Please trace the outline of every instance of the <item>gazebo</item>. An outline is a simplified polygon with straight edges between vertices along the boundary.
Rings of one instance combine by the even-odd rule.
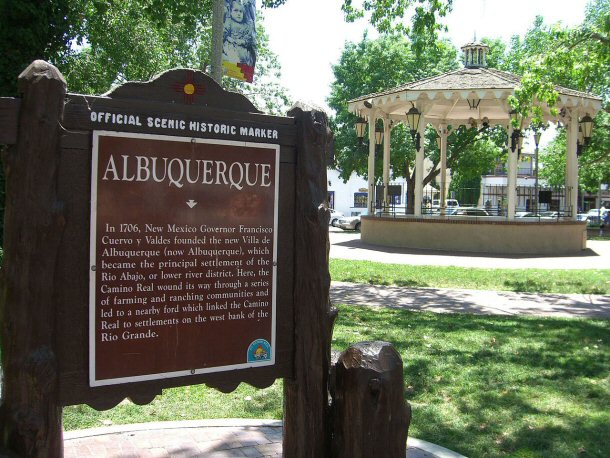
[[[517,162],[523,136],[520,129],[514,129],[510,116],[518,116],[509,106],[508,99],[520,84],[520,78],[513,74],[486,67],[487,45],[475,41],[462,46],[464,68],[406,84],[381,92],[362,96],[348,102],[348,109],[368,123],[369,138],[374,139],[377,120],[383,120],[383,202],[388,202],[390,143],[392,129],[400,123],[405,124],[416,140],[414,214],[399,218],[389,218],[383,214],[375,216],[375,200],[373,196],[375,185],[375,142],[369,142],[368,168],[368,204],[369,216],[362,219],[362,240],[385,245],[406,247],[474,251],[520,253],[562,253],[580,251],[586,245],[585,225],[576,221],[578,192],[578,173],[577,150],[579,141],[579,128],[585,130],[585,137],[589,136],[593,117],[601,108],[601,99],[591,94],[556,86],[559,96],[556,106],[559,114],[554,116],[548,107],[542,106],[544,121],[561,122],[567,130],[566,193],[565,218],[552,224],[540,221],[535,223],[515,220],[516,200]],[[502,125],[507,130],[510,146],[507,164],[507,216],[502,218],[490,217],[473,220],[445,216],[447,139],[450,126],[474,124]],[[422,214],[424,153],[424,145],[421,141],[428,123],[435,128],[440,138],[440,213],[436,218]],[[521,128],[529,125],[530,119],[516,119]],[[456,224],[469,224],[462,236]],[[451,246],[442,242],[451,233]],[[524,235],[529,242],[524,244]]]

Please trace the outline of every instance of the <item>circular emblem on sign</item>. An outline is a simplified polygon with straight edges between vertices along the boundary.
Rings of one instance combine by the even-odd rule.
[[[195,93],[195,88],[193,84],[191,83],[187,83],[184,87],[184,92],[189,95],[191,95]]]
[[[247,362],[256,362],[269,361],[271,358],[271,346],[266,340],[262,339],[257,339],[250,344],[248,348],[247,355]]]

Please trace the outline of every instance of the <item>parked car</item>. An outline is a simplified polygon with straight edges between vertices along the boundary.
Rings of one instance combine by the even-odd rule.
[[[540,218],[541,216],[542,215],[532,212],[516,212],[515,214],[515,218]]]
[[[604,208],[600,208],[598,209],[590,209],[587,214],[587,224],[590,226],[598,226],[600,223],[600,217],[603,219],[608,211],[610,211],[609,209]]]
[[[340,218],[344,216],[345,215],[341,212],[337,211],[333,209],[330,209],[331,213],[330,212],[329,224],[334,227],[336,227],[336,224]]]
[[[453,216],[491,216],[486,210],[482,208],[466,207],[459,207],[454,209],[446,214]]]
[[[340,228],[344,230],[354,230],[359,231],[361,226],[361,216],[364,215],[366,216],[369,212],[365,209],[362,213],[356,216],[346,217],[340,218],[336,224]]]
[[[564,217],[565,216],[564,212],[558,211],[544,211],[540,213],[541,218],[546,219],[559,219]]]
[[[586,213],[581,213],[577,214],[577,221],[587,221],[588,214]]]
[[[446,199],[445,202],[446,209],[454,208],[459,207],[459,203],[458,200],[454,199]],[[439,213],[440,211],[440,200],[438,199],[434,199],[432,200],[431,211],[434,213]]]

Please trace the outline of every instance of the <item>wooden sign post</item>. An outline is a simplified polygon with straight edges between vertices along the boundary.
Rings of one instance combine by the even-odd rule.
[[[242,382],[265,388],[278,378],[292,379],[295,375],[295,279],[310,275],[298,266],[295,255],[297,128],[296,118],[263,115],[242,95],[225,91],[204,73],[187,70],[168,71],[147,83],[128,83],[101,97],[66,94],[66,85],[58,71],[46,62],[36,61],[20,76],[21,99],[0,99],[0,143],[10,145],[6,154],[7,198],[1,307],[3,384],[0,423],[3,449],[22,456],[62,456],[61,407],[83,403],[106,410],[127,397],[140,404],[149,403],[163,388],[204,383],[228,393]]]
[[[54,66],[37,60],[18,77],[22,98],[0,98],[0,144],[9,145],[4,155],[6,182],[5,245],[0,287],[0,336],[3,377],[0,416],[0,453],[25,457],[60,457],[63,453],[61,407],[80,403],[107,410],[127,398],[138,404],[150,403],[164,388],[204,383],[227,393],[243,382],[262,388],[284,378],[284,457],[331,457],[333,437],[345,437],[332,429],[330,341],[336,312],[329,303],[330,286],[326,165],[332,138],[325,113],[299,104],[285,117],[263,115],[242,95],[226,91],[204,73],[188,70],[171,70],[146,83],[127,83],[100,97],[66,93],[66,82]]]

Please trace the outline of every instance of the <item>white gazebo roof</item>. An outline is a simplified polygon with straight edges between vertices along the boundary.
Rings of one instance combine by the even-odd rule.
[[[420,110],[426,121],[434,124],[438,122],[463,123],[471,119],[482,120],[486,117],[489,124],[508,124],[510,108],[507,101],[520,84],[520,77],[511,73],[483,67],[470,67],[456,70],[439,75],[408,83],[388,90],[359,97],[348,102],[348,111],[367,118],[372,108],[376,110],[376,117],[383,117],[398,121],[405,121],[405,114],[413,105]],[[601,98],[591,94],[557,86],[558,97],[557,108],[574,108],[583,113],[588,113],[592,116],[601,109]],[[544,105],[543,110],[546,120],[556,119],[550,113],[548,108]],[[468,98],[480,101],[476,108],[469,108]]]

